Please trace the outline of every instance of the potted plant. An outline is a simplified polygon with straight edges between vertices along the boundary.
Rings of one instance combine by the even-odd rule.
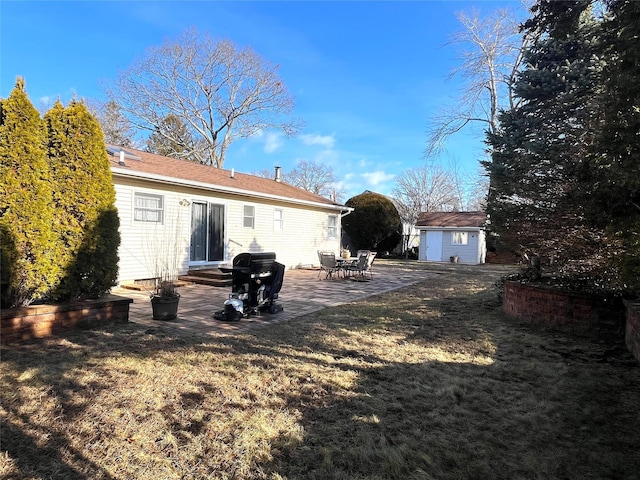
[[[180,295],[176,288],[176,279],[169,270],[163,270],[160,276],[156,278],[156,284],[154,289],[151,294],[151,301],[153,317],[154,320],[172,320],[177,318],[177,314]]]
[[[341,256],[343,259],[347,259],[350,258],[351,254],[350,249],[349,251],[348,247],[345,247],[341,248]]]
[[[181,234],[182,227],[181,218],[181,208],[179,208],[175,220],[167,222],[166,228],[161,231],[156,231],[152,239],[148,244],[151,248],[149,253],[152,253],[152,262],[155,273],[155,285],[150,295],[153,316],[153,320],[173,320],[177,318],[177,314],[180,295],[177,290],[178,274],[181,252],[181,244],[183,240]],[[186,200],[179,201],[179,207],[187,207],[190,203]]]

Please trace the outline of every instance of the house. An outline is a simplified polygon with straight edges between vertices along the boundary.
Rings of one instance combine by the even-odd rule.
[[[160,264],[181,276],[191,269],[213,268],[230,263],[238,253],[248,252],[274,251],[278,261],[290,269],[319,264],[317,250],[340,250],[341,216],[353,210],[336,202],[282,182],[278,166],[272,178],[265,178],[207,166],[137,150],[107,145],[116,194],[116,204],[120,220],[121,244],[119,250],[119,284],[157,278]]]
[[[486,241],[485,230],[486,216],[484,212],[475,211],[471,212],[424,212],[419,215],[416,226],[420,231],[419,254],[419,260],[440,262],[445,261],[457,261],[468,264],[480,264],[485,262],[486,252]]]

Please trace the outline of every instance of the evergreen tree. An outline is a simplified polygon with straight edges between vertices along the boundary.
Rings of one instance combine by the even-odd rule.
[[[373,192],[366,192],[350,199],[346,202],[346,206],[354,208],[353,212],[343,218],[342,225],[352,243],[351,247],[355,249],[366,249],[378,251],[392,250],[401,240],[401,220],[396,208],[389,198]]]
[[[585,196],[589,210],[589,217],[597,227],[606,228],[613,241],[621,244],[621,252],[613,257],[619,267],[622,283],[640,293],[640,96],[640,2],[626,0],[614,0],[610,7],[610,17],[605,23],[605,47],[603,55],[610,59],[602,99],[604,124],[600,134],[596,139],[596,147],[583,181],[592,187]]]
[[[198,162],[198,159],[191,153],[199,149],[196,142],[192,137],[186,125],[182,119],[175,115],[167,115],[147,140],[147,150],[152,153],[179,159],[185,159]]]
[[[600,275],[606,267],[607,244],[603,241],[603,232],[594,230],[585,219],[584,200],[585,187],[579,180],[579,173],[585,169],[585,161],[602,123],[601,107],[598,99],[604,62],[597,56],[601,24],[593,18],[590,10],[585,10],[574,31],[550,30],[552,34],[541,34],[525,55],[526,69],[520,73],[515,89],[517,97],[521,100],[517,106],[501,115],[501,129],[496,135],[488,134],[488,142],[493,148],[492,161],[486,164],[491,179],[488,208],[492,231],[504,242],[526,257],[539,257],[543,264],[564,275]]]
[[[99,122],[104,134],[104,138],[106,143],[118,146],[127,147],[133,146],[133,140],[134,134],[128,120],[124,115],[115,101],[111,100],[101,106],[96,113],[96,117]]]
[[[51,195],[50,175],[46,158],[45,128],[39,114],[27,97],[24,80],[19,78],[9,97],[0,101],[0,238],[1,260],[0,269],[1,299],[2,307],[25,306],[47,294],[57,274],[57,267],[52,254],[54,237],[51,227],[54,218],[51,206]]]
[[[115,194],[103,135],[97,120],[92,116],[83,103],[73,100],[66,109],[59,101],[45,115],[48,133],[48,159],[55,183],[53,199],[58,220],[55,225],[58,238],[57,257],[63,269],[63,275],[53,295],[58,300],[96,297],[102,295],[112,287],[117,277],[117,250],[119,243],[118,220],[115,204]]]

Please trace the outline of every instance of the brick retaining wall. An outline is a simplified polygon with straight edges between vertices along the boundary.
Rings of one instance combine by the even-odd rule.
[[[634,356],[636,359],[640,360],[640,303],[634,302],[625,302],[626,308],[627,306],[626,316],[625,342],[629,350]]]
[[[516,281],[507,281],[504,285],[503,310],[509,315],[519,319],[540,324],[547,327],[570,333],[602,339],[615,340],[622,340],[625,329],[625,314],[623,302],[598,297],[565,292],[549,286],[522,284]]]
[[[114,295],[108,295],[98,299],[59,305],[35,305],[27,307],[8,309],[3,309],[0,313],[0,340],[2,344],[52,336],[69,329],[93,327],[102,324],[127,323],[129,318],[129,306],[132,301],[131,299]]]

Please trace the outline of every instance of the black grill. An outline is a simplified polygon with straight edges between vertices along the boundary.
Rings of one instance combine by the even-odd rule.
[[[220,271],[232,274],[232,293],[229,297],[242,300],[244,310],[240,317],[267,310],[271,313],[276,313],[282,310],[281,306],[274,304],[282,285],[285,267],[276,261],[276,255],[272,252],[260,252],[258,253],[240,253],[233,259],[232,267],[220,267]],[[228,301],[224,311],[215,313],[214,318],[228,320],[236,320],[240,318],[231,318]]]

